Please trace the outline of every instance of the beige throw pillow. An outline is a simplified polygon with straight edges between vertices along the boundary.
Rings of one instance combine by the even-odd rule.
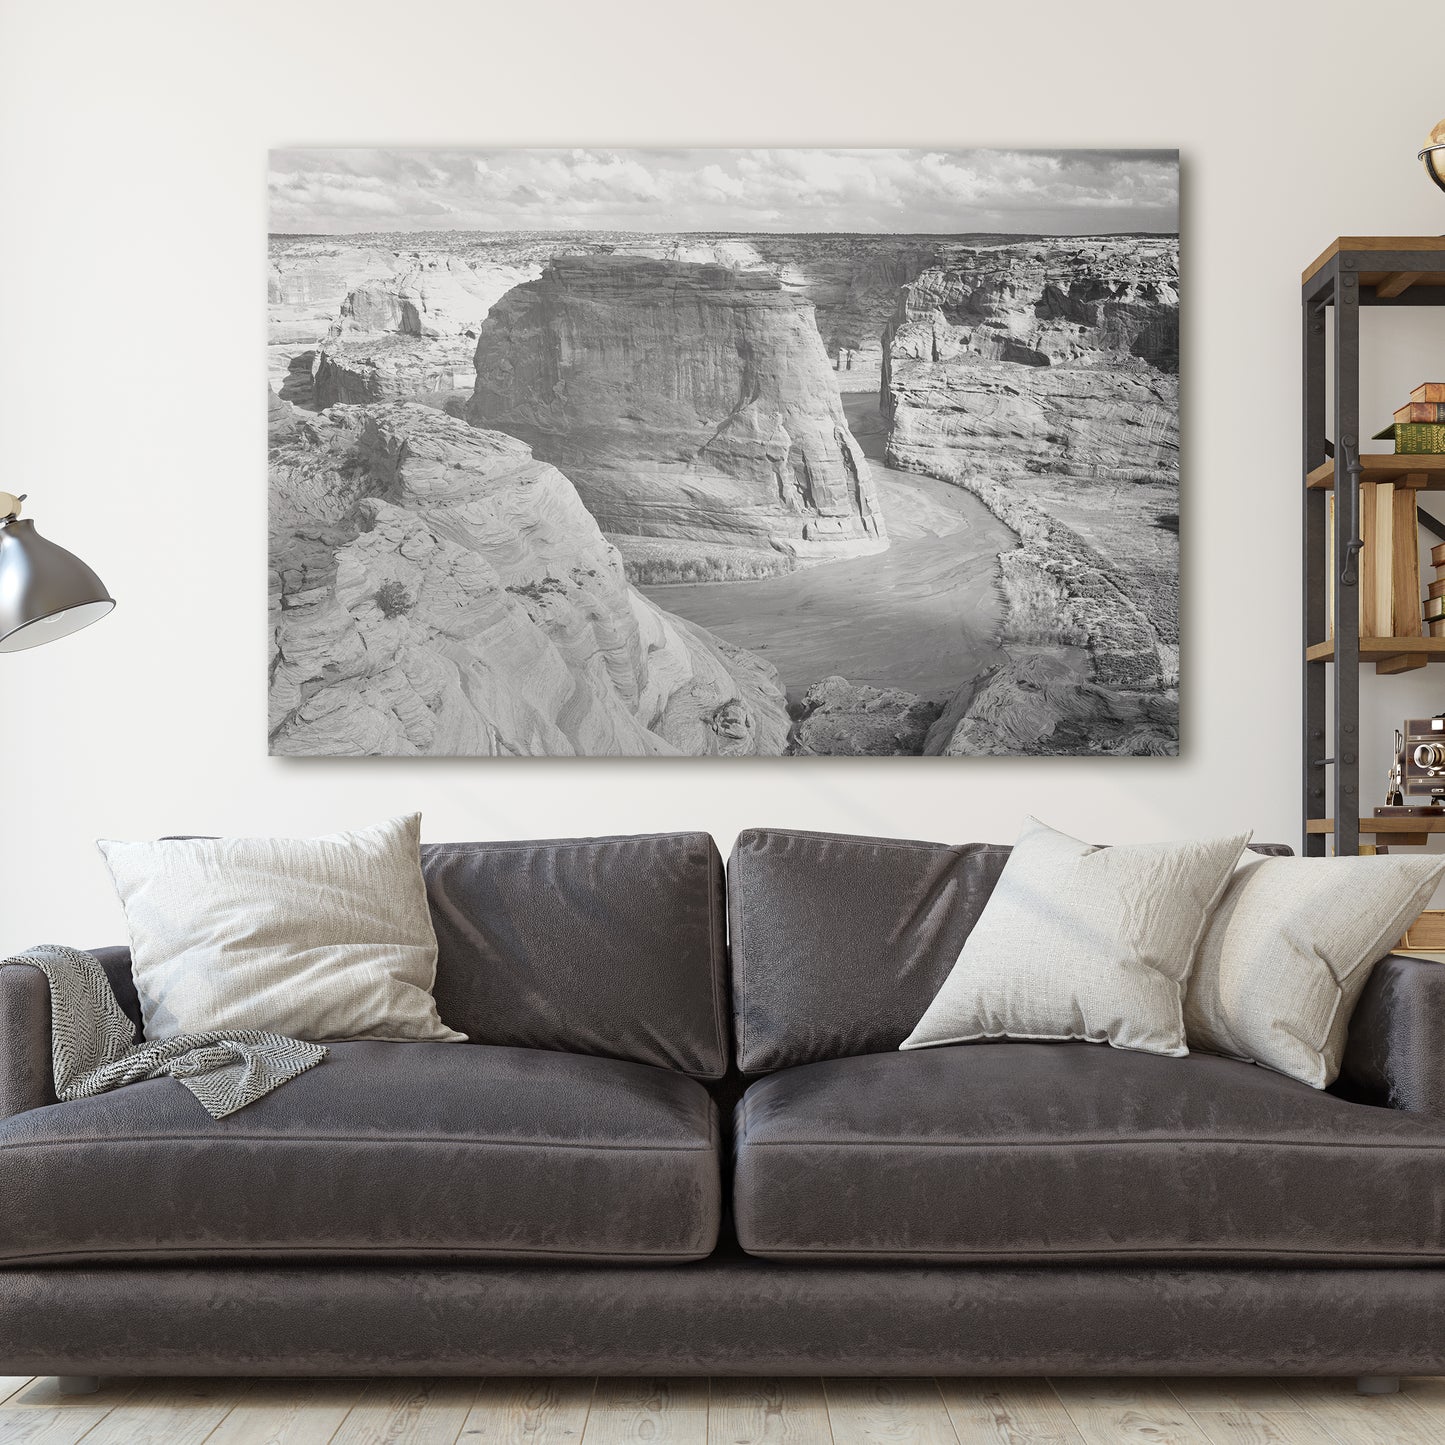
[[[1350,1019],[1375,963],[1386,954],[1427,903],[1445,868],[1445,857],[1394,855],[1356,858],[1264,858],[1251,860],[1239,867],[1205,933],[1186,998],[1186,1031],[1191,1047],[1254,1061],[1322,1090],[1338,1077]]]
[[[133,970],[148,1041],[212,1030],[261,1030],[306,1040],[378,1039],[460,1041],[466,1038],[442,1025],[432,995],[438,954],[419,860],[419,814],[348,833],[308,839],[270,838],[167,839],[154,842],[98,842],[123,905],[130,934]]]
[[[1249,835],[1185,842],[1094,847],[1030,819],[947,980],[902,1048],[909,1049],[997,1038],[1107,1042],[1115,1047],[1173,1056],[1187,1054],[1183,1017],[1183,987],[1210,912],[1225,889]]]

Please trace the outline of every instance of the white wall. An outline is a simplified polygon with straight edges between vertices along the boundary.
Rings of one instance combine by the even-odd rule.
[[[1434,42],[1400,43],[1422,12],[1417,5],[1299,4],[1036,0],[1028,6],[739,0],[707,8],[665,0],[554,0],[547,4],[269,0],[0,0],[0,487],[27,492],[41,529],[92,562],[120,601],[114,617],[64,642],[0,659],[0,948],[48,939],[86,945],[119,937],[119,916],[91,840],[171,832],[321,832],[420,807],[430,839],[710,828],[725,850],[742,826],[777,824],[955,840],[1011,838],[1026,811],[1101,841],[1253,827],[1259,837],[1297,843],[1299,270],[1337,233],[1437,233],[1445,228],[1445,195],[1428,187],[1413,154],[1445,107]],[[263,396],[265,152],[275,144],[1008,144],[1181,147],[1185,165],[1184,746],[1179,760],[305,761],[267,758]],[[1445,317],[1382,317],[1408,344],[1392,357],[1371,340],[1370,418],[1382,421],[1416,380],[1445,378]],[[1373,684],[1369,712],[1381,722],[1445,706],[1445,669]],[[1388,731],[1365,754],[1384,771]]]

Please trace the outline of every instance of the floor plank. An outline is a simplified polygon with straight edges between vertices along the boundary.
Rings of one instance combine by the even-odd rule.
[[[332,1439],[333,1445],[453,1445],[465,1424],[478,1393],[478,1381],[453,1379],[397,1379],[374,1381],[364,1387],[362,1394]]]
[[[3,1404],[23,1387],[31,1383],[34,1377],[18,1377],[0,1376],[0,1404]]]
[[[826,1398],[821,1380],[794,1378],[732,1378],[712,1380],[708,1418],[708,1445],[762,1445],[766,1442],[777,1442],[781,1445],[832,1445]]]
[[[106,1407],[100,1406],[89,1409],[11,1408],[0,1405],[0,1441],[7,1445],[75,1445],[110,1413]]]
[[[940,1379],[937,1383],[961,1445],[1078,1445],[1081,1439],[1060,1399],[1048,1381],[1032,1379],[955,1379]]]
[[[249,1391],[252,1381],[235,1379],[176,1379],[153,1379],[140,1384],[84,1437],[85,1445],[200,1445]],[[97,1395],[58,1398],[79,1401],[78,1408],[97,1401]]]
[[[1247,1410],[1195,1411],[1192,1417],[1214,1445],[1339,1445],[1337,1437],[1305,1410]]]
[[[1191,1411],[1198,1409],[1213,1413],[1251,1410],[1297,1412],[1304,1408],[1291,1393],[1285,1381],[1266,1377],[1235,1377],[1205,1378],[1171,1377],[1161,1381],[1185,1409]]]
[[[1077,1430],[1087,1445],[1178,1445],[1210,1445],[1208,1438],[1163,1382],[1150,1379],[1059,1379],[1052,1382]]]
[[[957,1445],[958,1439],[938,1386],[932,1379],[829,1379],[824,1382],[829,1418],[835,1445],[936,1445]]]
[[[583,1445],[627,1445],[641,1441],[671,1445],[706,1445],[709,1387],[705,1378],[599,1379],[586,1423]]]
[[[565,1445],[582,1439],[596,1382],[590,1379],[484,1379],[459,1438],[470,1445]]]
[[[229,1412],[207,1439],[207,1445],[310,1445],[330,1441],[364,1393],[363,1381],[268,1380],[256,1382]]]

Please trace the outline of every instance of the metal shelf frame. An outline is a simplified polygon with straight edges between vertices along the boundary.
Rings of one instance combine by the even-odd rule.
[[[1306,274],[1302,286],[1303,416],[1303,604],[1302,853],[1324,857],[1328,840],[1317,821],[1332,817],[1335,854],[1356,855],[1360,847],[1360,663],[1358,594],[1360,533],[1360,312],[1362,307],[1445,305],[1445,258],[1439,238],[1343,238]],[[1326,559],[1329,491],[1306,486],[1304,477],[1333,458],[1336,519],[1334,555]],[[1332,624],[1333,656],[1310,658],[1309,650],[1328,636]],[[1332,717],[1326,717],[1326,667],[1335,667]],[[1327,619],[1329,567],[1335,574],[1333,619]],[[1333,329],[1333,375],[1327,378],[1327,326]],[[1422,524],[1434,532],[1438,524],[1421,513]]]

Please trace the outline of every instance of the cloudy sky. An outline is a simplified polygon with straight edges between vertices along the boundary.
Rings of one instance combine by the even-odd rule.
[[[306,150],[273,151],[269,179],[271,231],[346,234],[360,231],[489,230],[1000,232],[1084,233],[1177,230],[1178,187],[1177,154],[1171,151],[849,150],[797,149],[753,150]]]

